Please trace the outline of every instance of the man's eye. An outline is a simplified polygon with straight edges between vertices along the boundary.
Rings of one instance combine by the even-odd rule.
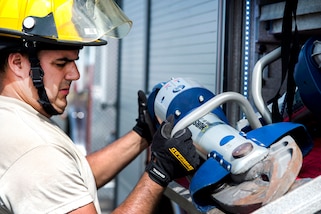
[[[63,67],[67,64],[65,63],[57,63],[56,65],[59,67]]]

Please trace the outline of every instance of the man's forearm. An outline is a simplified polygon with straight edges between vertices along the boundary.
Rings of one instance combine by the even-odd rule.
[[[129,163],[135,158],[148,146],[147,142],[140,137],[136,132],[131,131],[125,135],[106,147],[98,151],[88,155],[87,158],[96,180],[96,183],[98,188],[102,186],[109,181],[120,171]]]
[[[148,174],[145,172],[142,176],[141,178],[134,189],[127,198],[118,208],[113,211],[113,214],[124,214],[122,213],[131,214],[140,214],[142,213],[147,214],[151,214],[153,213],[155,208],[160,200],[165,189],[165,187],[163,187],[156,183],[150,179]]]

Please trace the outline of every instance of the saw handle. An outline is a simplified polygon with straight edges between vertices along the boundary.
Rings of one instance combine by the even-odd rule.
[[[254,129],[262,127],[262,125],[259,120],[252,107],[248,100],[242,95],[236,92],[224,92],[222,93],[217,95],[202,105],[192,111],[175,125],[172,131],[171,136],[173,137],[176,132],[189,126],[195,121],[204,116],[210,112],[214,109],[225,103],[229,101],[235,101],[241,108],[246,115],[252,129]]]

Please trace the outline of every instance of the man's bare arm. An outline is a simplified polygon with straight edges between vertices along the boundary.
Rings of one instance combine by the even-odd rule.
[[[135,132],[131,131],[111,144],[102,149],[87,156],[87,159],[93,172],[94,176],[96,180],[96,184],[98,188],[104,185],[109,181],[135,158],[145,149],[148,147],[148,143]]]
[[[165,187],[163,187],[150,179],[149,175],[145,172],[142,176],[141,178],[134,189],[127,198],[118,208],[113,211],[113,214],[120,214],[124,213],[129,214],[141,214],[139,213],[149,214],[153,213],[155,208],[160,200],[165,189]]]
[[[133,190],[123,203],[115,209],[112,213],[115,214],[124,214],[122,213],[131,214],[140,214],[142,213],[147,214],[151,214],[154,212],[155,208],[160,200],[165,189],[165,187],[163,187],[151,180],[146,172],[142,176]],[[98,214],[93,203],[90,203],[73,211],[69,214]]]

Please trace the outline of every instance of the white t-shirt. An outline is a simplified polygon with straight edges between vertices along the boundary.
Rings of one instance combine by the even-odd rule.
[[[95,181],[89,165],[84,155],[77,149],[75,145],[65,133],[53,122],[40,114],[27,104],[16,99],[2,96],[0,96],[0,186],[0,198],[7,208],[15,214],[26,213],[30,214],[45,213],[66,213],[83,206],[93,201],[99,214],[101,212],[98,201]]]

